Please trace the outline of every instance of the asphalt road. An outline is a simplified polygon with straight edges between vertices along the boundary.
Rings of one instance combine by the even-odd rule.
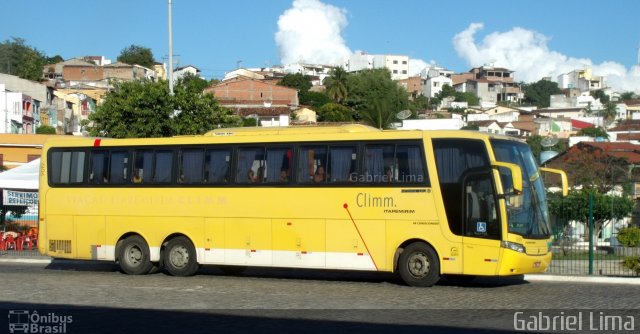
[[[37,322],[39,332],[46,332],[46,326],[58,326],[58,332],[73,333],[193,332],[214,333],[274,332],[281,333],[406,333],[440,332],[444,333],[513,332],[518,326],[515,312],[522,311],[524,319],[536,322],[546,316],[581,316],[585,329],[589,329],[588,317],[621,316],[627,326],[632,316],[634,331],[640,328],[640,301],[636,286],[613,284],[596,284],[557,282],[529,282],[520,277],[505,279],[479,279],[470,284],[458,285],[443,280],[432,288],[416,288],[405,286],[394,275],[356,272],[250,268],[240,275],[226,275],[215,267],[205,267],[194,277],[174,277],[161,273],[143,276],[129,276],[118,271],[118,267],[110,263],[53,260],[52,264],[22,264],[0,263],[0,307],[7,316],[0,315],[0,334],[11,323]],[[18,319],[17,311],[27,311],[32,318]],[[71,317],[73,321],[61,325],[63,317]]]

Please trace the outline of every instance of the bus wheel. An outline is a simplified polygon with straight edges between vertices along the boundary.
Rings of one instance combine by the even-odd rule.
[[[181,236],[171,239],[168,243],[164,251],[164,255],[163,264],[165,269],[173,276],[190,276],[195,274],[198,269],[197,257],[194,245],[185,237]]]
[[[135,235],[123,240],[119,248],[118,261],[123,272],[132,275],[143,275],[149,273],[152,269],[154,265],[150,260],[150,254],[148,245],[142,237]]]
[[[411,286],[424,287],[428,287],[434,285],[440,279],[439,275],[440,271],[438,258],[435,251],[431,247],[424,243],[420,242],[416,242],[411,244],[404,249],[399,258],[398,267],[399,274],[405,283]]]

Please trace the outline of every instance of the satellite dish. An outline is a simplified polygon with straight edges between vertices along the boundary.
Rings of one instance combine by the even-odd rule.
[[[554,137],[546,137],[541,140],[541,146],[546,148],[555,146],[559,141],[558,138]]]
[[[409,110],[402,110],[396,114],[396,117],[401,120],[407,119],[407,118],[411,116],[411,111]]]

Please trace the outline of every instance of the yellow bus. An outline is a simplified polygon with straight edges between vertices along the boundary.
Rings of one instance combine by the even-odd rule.
[[[201,265],[217,265],[229,271],[250,266],[359,270],[397,273],[411,286],[433,286],[442,276],[461,277],[518,275],[545,271],[551,260],[549,219],[544,185],[530,148],[523,142],[507,137],[471,131],[384,131],[356,124],[335,127],[251,128],[218,129],[201,136],[138,139],[54,138],[44,144],[40,179],[39,252],[57,258],[117,261],[123,273],[146,274],[161,268],[176,276],[194,275]],[[561,175],[566,193],[566,175],[562,171],[546,169]]]

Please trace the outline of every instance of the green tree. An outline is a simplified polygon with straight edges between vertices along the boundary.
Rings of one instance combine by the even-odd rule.
[[[609,95],[605,94],[605,93],[603,90],[599,89],[600,90],[591,91],[590,94],[595,99],[599,99],[601,103],[605,104],[609,102],[610,100],[610,99]]]
[[[317,110],[319,121],[336,122],[348,122],[353,120],[352,113],[350,109],[337,103],[329,102],[322,106]]]
[[[608,139],[609,137],[608,133],[603,128],[599,127],[591,127],[587,128],[584,128],[580,130],[577,134],[579,136],[587,136],[591,137],[596,138],[600,137]]]
[[[589,219],[590,195],[592,199],[592,204],[594,227],[594,236],[598,236],[605,221],[627,217],[635,209],[635,203],[630,197],[625,195],[621,196],[606,195],[596,191],[590,190],[571,190],[566,198],[562,198],[559,194],[549,194],[548,200],[550,213],[568,223],[570,221],[577,221],[585,223],[585,240],[588,240],[588,227]]]
[[[42,125],[36,128],[36,134],[56,134],[56,128],[48,125]]]
[[[142,81],[120,82],[115,84],[114,90],[106,95],[102,104],[98,106],[97,111],[89,115],[89,123],[87,127],[91,135],[118,138],[163,137],[177,135],[187,135],[202,134],[207,131],[220,127],[239,124],[240,119],[232,115],[231,111],[220,107],[212,95],[204,94],[193,87],[198,85],[193,82],[185,84],[181,81],[174,86],[174,96],[170,95],[167,83],[163,81],[158,82]]]
[[[617,107],[615,103],[610,101],[604,104],[605,109],[602,112],[602,116],[604,120],[605,124],[609,124],[614,121],[616,116],[617,116]]]
[[[12,40],[6,40],[0,44],[0,72],[17,76],[21,78],[36,81],[42,78],[43,69],[46,64],[46,57],[42,52],[30,46],[26,45],[25,40],[20,38],[12,38]]]
[[[174,87],[179,86],[183,86],[183,88],[189,92],[194,93],[200,93],[204,91],[204,89],[210,86],[210,82],[198,76],[191,73],[186,73],[183,77],[179,78],[174,84]]]
[[[349,74],[344,68],[340,67],[336,67],[329,71],[329,76],[325,78],[323,83],[326,88],[326,92],[329,97],[337,103],[341,103],[347,98],[348,94],[348,78]]]
[[[172,135],[194,135],[203,134],[215,128],[240,125],[241,121],[239,117],[233,115],[232,111],[228,109],[220,107],[213,94],[202,94],[201,86],[207,84],[206,80],[201,79],[196,77],[181,81],[174,88],[174,96],[172,97],[174,108],[179,111],[170,122],[172,130]]]
[[[132,44],[122,50],[120,54],[117,58],[117,61],[132,65],[139,65],[148,68],[152,69],[155,61],[154,60],[153,54],[150,48],[148,48]]]
[[[557,83],[548,80],[542,79],[537,82],[528,84],[522,83],[521,86],[525,96],[524,102],[537,106],[539,108],[545,108],[550,106],[550,96],[562,93]]]
[[[427,110],[429,107],[429,100],[426,96],[422,95],[418,95],[413,101],[409,101],[409,108],[412,112],[412,116],[417,114],[418,110],[419,111]]]
[[[468,92],[456,92],[455,97],[455,101],[458,102],[467,102],[468,106],[476,106],[480,104],[480,100],[479,99],[474,93]]]
[[[301,94],[307,92],[312,86],[311,80],[310,76],[299,73],[293,74],[286,74],[278,84],[278,85],[297,89]]]
[[[357,119],[361,119],[370,125],[379,128],[388,128],[396,119],[396,114],[402,110],[408,109],[408,94],[404,88],[391,79],[391,73],[386,69],[369,69],[348,76],[347,83],[349,94],[344,104],[348,107],[355,111]]]
[[[630,91],[626,92],[625,92],[620,95],[620,98],[622,101],[634,99],[634,97],[637,95],[634,92]]]
[[[51,57],[47,57],[46,60],[46,64],[54,64],[59,63],[64,61],[64,58],[61,57],[63,56],[58,55]]]
[[[331,102],[331,100],[325,93],[310,91],[299,94],[299,100],[300,104],[305,105],[311,106],[314,110],[319,108],[325,104]]]

